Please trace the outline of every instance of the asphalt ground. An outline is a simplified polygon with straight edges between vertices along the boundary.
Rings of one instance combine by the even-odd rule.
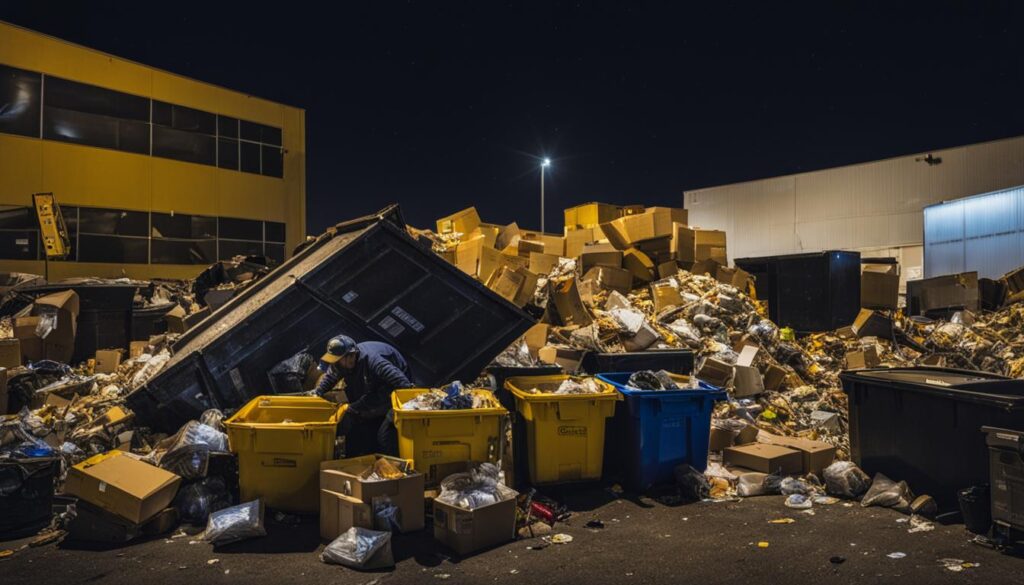
[[[516,541],[461,559],[435,542],[429,529],[415,534],[396,535],[393,542],[395,568],[364,573],[319,561],[321,548],[316,518],[304,518],[297,524],[268,519],[268,536],[216,549],[194,536],[160,537],[113,546],[66,542],[18,550],[27,540],[0,543],[0,548],[17,551],[0,562],[3,583],[125,583],[153,585],[165,583],[278,583],[295,581],[387,585],[409,583],[577,583],[600,584],[657,583],[812,583],[816,585],[839,583],[975,583],[998,584],[1024,583],[1024,558],[974,544],[962,525],[937,525],[929,532],[909,533],[908,517],[887,509],[862,507],[854,503],[815,506],[813,515],[785,508],[782,496],[753,497],[736,502],[701,502],[671,506],[654,499],[621,497],[609,490],[598,487],[550,492],[575,511],[567,523],[557,524],[555,532],[573,536],[571,543],[546,545],[540,538]],[[940,560],[957,559],[976,565],[952,572]],[[586,522],[601,519],[603,529],[585,528]],[[775,524],[770,520],[793,518],[793,523]],[[903,553],[903,558],[889,558],[890,553]]]

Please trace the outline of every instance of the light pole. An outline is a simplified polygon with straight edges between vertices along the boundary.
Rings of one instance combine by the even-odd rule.
[[[545,206],[544,183],[545,170],[550,166],[551,162],[549,158],[543,158],[541,165],[541,220],[540,224],[542,233],[545,233]]]

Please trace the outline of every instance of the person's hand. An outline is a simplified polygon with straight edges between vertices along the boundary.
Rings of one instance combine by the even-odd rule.
[[[347,435],[352,430],[356,416],[349,410],[346,411],[339,422],[337,430],[337,434],[342,435]]]

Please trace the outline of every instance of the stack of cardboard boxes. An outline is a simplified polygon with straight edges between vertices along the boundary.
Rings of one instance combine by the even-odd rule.
[[[73,291],[69,290],[39,297],[34,302],[29,316],[17,317],[14,324],[14,337],[18,339],[23,361],[53,360],[64,363],[69,363],[73,354],[79,308],[79,296]]]

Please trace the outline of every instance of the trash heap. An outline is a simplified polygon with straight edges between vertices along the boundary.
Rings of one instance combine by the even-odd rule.
[[[402,404],[402,410],[424,410],[428,411],[441,410],[455,410],[496,408],[501,406],[490,392],[482,392],[476,391],[472,388],[464,387],[460,381],[454,381],[443,388],[437,389],[431,389],[416,396]]]

